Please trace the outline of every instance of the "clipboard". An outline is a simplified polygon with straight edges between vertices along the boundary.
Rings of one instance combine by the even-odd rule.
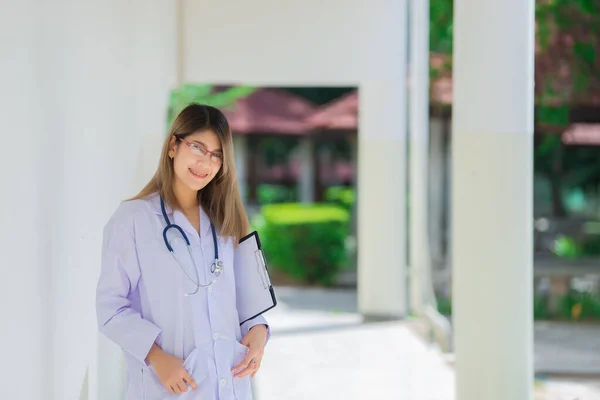
[[[238,246],[234,251],[234,268],[236,291],[236,304],[239,317],[240,325],[270,310],[276,306],[277,302],[269,274],[266,259],[263,252],[258,232],[254,231],[240,239]]]

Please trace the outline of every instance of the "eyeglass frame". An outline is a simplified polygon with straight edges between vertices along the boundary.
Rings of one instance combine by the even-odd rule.
[[[205,157],[209,154],[209,161],[214,164],[222,165],[224,160],[224,156],[222,151],[211,151],[207,149],[202,145],[198,143],[195,143],[188,141],[182,137],[178,136],[179,135],[174,135],[174,137],[182,142],[187,145],[191,152],[196,155],[200,157]],[[204,154],[198,154],[192,149],[192,145],[198,146],[200,148],[204,151]],[[213,155],[219,156],[221,160],[215,161],[213,160]]]

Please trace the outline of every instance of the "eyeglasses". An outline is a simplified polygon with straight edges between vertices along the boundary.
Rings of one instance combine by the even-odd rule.
[[[210,155],[210,161],[215,164],[222,164],[223,160],[223,153],[216,151],[217,152],[210,151],[200,144],[196,143],[190,142],[180,137],[175,137],[189,147],[191,152],[196,155],[202,157],[206,157],[204,156]]]

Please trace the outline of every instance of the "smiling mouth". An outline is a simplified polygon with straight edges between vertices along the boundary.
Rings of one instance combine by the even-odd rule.
[[[209,175],[207,174],[200,174],[195,172],[190,168],[189,170],[193,176],[199,179],[203,179],[207,177]]]

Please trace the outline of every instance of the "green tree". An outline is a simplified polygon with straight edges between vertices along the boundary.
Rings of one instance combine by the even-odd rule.
[[[536,5],[535,110],[536,132],[550,133],[555,135],[536,135],[535,158],[535,170],[548,177],[552,187],[553,209],[554,215],[561,216],[566,214],[561,198],[563,189],[575,187],[592,188],[600,185],[600,155],[597,148],[565,147],[560,136],[570,122],[570,109],[589,104],[600,97],[600,57],[596,56],[600,48],[600,0],[537,0]],[[432,62],[431,71],[432,79],[452,73],[453,22],[453,0],[430,0],[430,50],[442,56],[444,62]]]
[[[592,96],[600,94],[600,57],[596,56],[600,46],[600,0],[537,0],[536,5],[536,38],[535,83],[537,112],[536,117],[541,124],[558,129],[563,129],[568,122],[568,106],[585,104]],[[430,51],[446,56],[445,62],[431,67],[433,77],[451,73],[453,41],[453,0],[430,0]]]
[[[205,104],[220,108],[232,107],[238,99],[243,98],[254,92],[256,88],[252,86],[237,86],[216,90],[215,86],[211,85],[185,84],[171,92],[169,104],[168,108],[167,123],[169,127],[178,114],[190,103],[196,103]]]

